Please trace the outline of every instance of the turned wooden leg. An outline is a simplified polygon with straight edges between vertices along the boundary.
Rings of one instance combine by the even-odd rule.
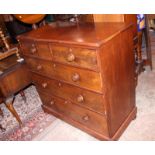
[[[2,130],[4,132],[6,129],[2,127],[1,123],[0,126],[0,130]]]
[[[0,125],[0,130],[4,132],[6,129],[2,127],[1,123]],[[3,113],[0,107],[0,114],[3,118]]]
[[[0,114],[3,118],[3,113],[0,107]]]
[[[19,116],[13,106],[14,97],[11,97],[9,98],[5,101],[5,104],[8,109],[13,115],[17,120],[21,126],[22,122]]]
[[[138,63],[140,63],[142,62],[142,50],[141,52],[142,44],[142,32],[138,32],[138,40],[137,53],[137,57],[138,61],[137,59]]]
[[[134,121],[137,117],[136,113],[135,116],[134,115],[133,119]]]
[[[26,101],[26,97],[24,91],[22,91],[24,90],[20,91],[20,95],[21,95],[25,103]]]
[[[136,49],[136,57],[137,55],[136,63],[137,61],[136,68],[136,73],[137,75],[141,73],[141,72],[145,70],[144,66],[144,62],[142,58],[142,50],[141,52],[142,46],[142,37],[143,31],[139,31],[141,32],[138,32],[138,42],[136,46],[135,45]]]

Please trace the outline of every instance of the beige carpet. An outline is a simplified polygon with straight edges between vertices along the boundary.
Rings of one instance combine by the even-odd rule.
[[[155,140],[155,69],[152,72],[148,69],[146,67],[146,71],[140,75],[138,81],[138,85],[136,89],[136,103],[138,110],[137,116],[136,120],[132,121],[131,123],[123,134],[120,138],[120,140],[134,140],[132,141],[139,140]],[[98,140],[93,137],[78,129],[58,119],[57,118],[54,122],[41,133],[36,137],[32,140],[41,140],[60,141],[84,141],[82,140],[87,141]],[[153,53],[152,51],[153,59],[153,63],[154,69],[155,67],[155,42],[152,41],[152,45]],[[153,37],[154,40],[155,33]]]

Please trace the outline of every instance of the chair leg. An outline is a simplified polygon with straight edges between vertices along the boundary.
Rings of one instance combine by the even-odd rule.
[[[3,118],[3,113],[0,107],[0,114]]]
[[[6,131],[6,129],[2,127],[1,123],[0,125],[0,130],[4,131],[2,132]]]
[[[141,63],[142,61],[142,53],[141,49],[142,47],[142,32],[138,32],[138,41],[137,54],[138,63]]]
[[[20,94],[24,101],[25,103],[26,101],[26,97],[24,91],[22,91],[24,90],[20,91]]]
[[[19,123],[21,126],[22,122],[19,116],[13,106],[14,98],[14,97],[7,99],[5,103],[7,104],[5,104],[8,109],[13,115]]]
[[[2,130],[4,132],[6,129],[2,127],[1,123],[0,126],[0,130]],[[3,113],[0,107],[0,114],[3,118]]]
[[[138,33],[138,42],[136,46],[135,45],[136,49],[135,52],[136,50],[136,57],[137,55],[136,61],[136,65],[137,63],[136,68],[136,73],[138,76],[141,72],[145,71],[144,64],[144,60],[142,58],[142,49],[141,51],[142,47],[142,39],[143,31],[139,32]]]

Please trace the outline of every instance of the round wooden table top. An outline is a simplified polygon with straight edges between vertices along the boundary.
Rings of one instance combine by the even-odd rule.
[[[42,20],[45,16],[45,14],[15,14],[14,16],[19,20],[25,23],[30,24],[34,24]]]

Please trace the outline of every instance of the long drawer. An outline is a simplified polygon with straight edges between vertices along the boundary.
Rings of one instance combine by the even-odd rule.
[[[60,98],[44,93],[40,91],[39,90],[39,94],[43,103],[44,104],[49,107],[53,110],[64,115],[65,116],[70,118],[84,125],[85,126],[105,135],[108,135],[108,131],[106,118],[103,116],[89,110],[82,108]]]
[[[63,81],[78,86],[88,89],[92,90],[93,91],[102,92],[102,82],[100,73],[99,73],[92,71],[81,69],[69,66],[66,66],[62,64],[54,63],[50,61],[46,61],[39,59],[37,59],[26,57],[26,62],[30,69],[33,71],[49,77]]]
[[[80,67],[89,69],[94,70],[98,70],[97,57],[97,55],[96,50],[88,49],[84,48],[70,47],[57,45],[51,44],[49,44],[51,50],[53,55],[53,60],[57,62],[58,62],[75,66],[79,66]]]
[[[35,85],[41,90],[59,97],[61,97],[65,99],[70,101],[79,105],[87,108],[93,110],[102,114],[105,114],[105,110],[103,100],[103,95],[101,94],[96,93],[79,88],[75,86],[73,86],[69,84],[64,83],[57,80],[50,79],[46,77],[41,76],[34,73],[32,73],[32,80]]]

